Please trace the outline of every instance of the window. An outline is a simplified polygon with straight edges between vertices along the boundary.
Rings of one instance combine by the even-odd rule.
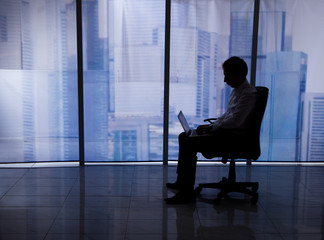
[[[262,152],[261,160],[280,161],[322,161],[324,157],[322,149],[324,145],[323,132],[321,128],[322,120],[321,110],[322,103],[319,99],[324,96],[324,90],[323,83],[318,80],[322,77],[320,64],[324,51],[321,41],[323,34],[321,23],[324,19],[323,15],[324,5],[321,1],[310,2],[304,1],[276,2],[261,1],[259,32],[257,79],[257,84],[268,86],[270,90],[269,101],[264,120],[261,137],[262,143]]]
[[[85,161],[137,161],[162,160],[162,143],[156,135],[162,136],[163,117],[164,43],[164,24],[165,20],[164,13],[165,2],[161,0],[144,0],[132,1],[117,0],[113,1],[83,1],[83,19],[85,28],[83,29],[84,47],[85,130]],[[154,149],[158,152],[150,153],[150,146],[155,146]],[[150,158],[153,154],[160,157]],[[153,131],[152,125],[156,126]]]
[[[0,130],[0,162],[24,162],[47,161],[75,161],[79,160],[78,147],[77,88],[75,34],[75,6],[65,1],[32,1],[2,0],[0,12],[0,32],[1,36],[0,53],[0,83],[1,87],[0,108],[1,115]],[[8,41],[2,42],[5,38]]]
[[[165,0],[82,0],[84,119],[85,143],[85,161],[161,161],[163,157],[163,126],[169,124],[168,159],[175,160],[178,156],[178,135],[182,130],[177,118],[178,111],[183,110],[192,128],[202,124],[204,118],[220,116],[226,109],[228,96],[232,90],[223,83],[222,63],[229,57],[235,55],[244,58],[251,69],[254,5],[255,0],[171,0],[171,16],[169,122],[164,124],[164,98]],[[76,12],[76,1],[63,0],[34,1],[30,0],[1,0],[0,15],[0,162],[75,161],[79,160],[78,104]],[[323,161],[324,157],[324,101],[324,90],[322,78],[323,32],[322,28],[324,4],[321,0],[308,1],[260,0],[260,11],[257,52],[256,85],[268,86],[270,92],[268,104],[261,131],[262,154],[259,161]]]
[[[227,100],[231,90],[224,83],[222,64],[230,55],[237,55],[243,57],[249,64],[251,57],[251,44],[253,24],[253,1],[204,1],[192,0],[190,1],[172,1],[171,49],[170,72],[170,86],[169,159],[175,160],[178,156],[178,134],[183,130],[177,118],[178,111],[182,110],[187,118],[192,128],[204,124],[203,119],[219,116],[226,110]],[[242,2],[244,7],[242,10]]]

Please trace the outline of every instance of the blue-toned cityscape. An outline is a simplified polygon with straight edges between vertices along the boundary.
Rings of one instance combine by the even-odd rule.
[[[163,128],[165,0],[140,0],[136,1],[112,0],[83,0],[83,35],[85,138],[85,161],[162,161]],[[0,0],[0,82],[1,86],[0,109],[1,114],[0,127],[0,162],[75,161],[79,160],[78,137],[78,110],[76,30],[76,13],[75,0],[34,1],[30,0]],[[216,117],[225,111],[231,89],[223,83],[222,63],[230,56],[241,56],[250,65],[252,48],[253,4],[240,10],[234,1],[201,1],[197,5],[197,0],[185,1],[172,1],[171,27],[169,153],[169,160],[177,160],[178,148],[177,138],[182,129],[177,119],[177,113],[182,109],[192,126],[203,124],[203,118]],[[258,47],[256,85],[268,86],[270,92],[268,104],[261,131],[262,161],[323,161],[324,155],[324,88],[309,93],[306,86],[313,80],[308,78],[309,53],[294,48],[294,37],[288,26],[291,16],[284,11],[261,11]]]

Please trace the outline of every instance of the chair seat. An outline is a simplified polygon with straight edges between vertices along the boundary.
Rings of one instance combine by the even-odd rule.
[[[250,159],[257,160],[260,155],[259,130],[254,128],[259,127],[255,124],[251,124],[252,126],[246,130],[230,129],[224,129],[220,130],[217,134],[222,136],[221,145],[215,146],[215,148],[207,151],[202,152],[202,154],[205,158],[210,159],[217,157],[232,159]]]

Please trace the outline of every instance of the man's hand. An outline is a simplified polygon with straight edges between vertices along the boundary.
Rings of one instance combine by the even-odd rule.
[[[212,127],[212,125],[210,124],[206,125],[199,125],[196,130],[196,131],[198,134],[209,133],[211,131]]]

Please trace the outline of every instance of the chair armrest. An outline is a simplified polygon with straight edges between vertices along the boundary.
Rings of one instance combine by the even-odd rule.
[[[203,122],[207,122],[208,121],[210,123],[214,123],[212,122],[218,119],[216,118],[208,118],[203,120],[205,121]]]

